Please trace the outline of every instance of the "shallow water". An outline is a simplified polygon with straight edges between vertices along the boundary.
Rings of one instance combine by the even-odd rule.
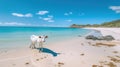
[[[35,35],[46,35],[48,36],[47,43],[51,43],[55,41],[59,41],[69,39],[74,37],[83,36],[89,33],[91,30],[76,28],[67,28],[51,27],[11,27],[7,26],[9,27],[0,27],[0,48],[6,48],[21,47],[28,46],[30,43],[30,36],[34,34]]]

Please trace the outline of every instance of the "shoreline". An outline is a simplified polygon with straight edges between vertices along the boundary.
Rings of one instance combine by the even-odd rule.
[[[36,67],[40,67],[38,66],[45,67],[89,67],[100,66],[109,67],[110,64],[112,64],[117,67],[119,67],[120,66],[119,62],[120,64],[120,43],[118,43],[118,45],[111,46],[107,46],[101,45],[99,46],[93,45],[99,42],[102,43],[109,42],[107,41],[99,41],[87,40],[83,37],[81,37],[77,36],[77,37],[66,40],[64,40],[59,42],[49,43],[51,44],[46,43],[44,46],[43,52],[39,52],[39,49],[31,49],[27,48],[13,49],[12,51],[6,50],[6,52],[3,51],[2,54],[0,51],[0,66],[3,67]],[[103,35],[107,35],[108,33],[108,32],[114,36],[117,34],[110,32],[112,31],[107,31],[102,29],[94,28],[96,30],[100,30]],[[116,40],[114,41],[118,41],[120,40]],[[110,60],[113,59],[115,60]],[[110,30],[112,30],[111,28]]]

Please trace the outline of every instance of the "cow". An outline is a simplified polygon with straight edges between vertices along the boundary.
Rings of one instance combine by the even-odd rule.
[[[45,41],[47,37],[48,39],[48,36],[43,35],[43,36],[31,35],[30,39],[31,39],[30,49],[31,47],[32,49],[37,48],[34,46],[38,43],[40,48],[43,48],[43,44]],[[41,49],[41,51],[42,51],[42,50]]]

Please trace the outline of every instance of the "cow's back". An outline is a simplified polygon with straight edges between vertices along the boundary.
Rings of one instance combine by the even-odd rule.
[[[39,36],[33,35],[32,34],[30,38],[32,42],[33,41],[37,41],[38,37]]]

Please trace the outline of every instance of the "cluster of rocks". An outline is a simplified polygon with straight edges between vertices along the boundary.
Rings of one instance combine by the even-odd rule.
[[[101,36],[97,37],[93,35],[88,35],[84,38],[94,40],[105,40],[110,41],[114,40],[114,37],[110,35],[105,36]]]

